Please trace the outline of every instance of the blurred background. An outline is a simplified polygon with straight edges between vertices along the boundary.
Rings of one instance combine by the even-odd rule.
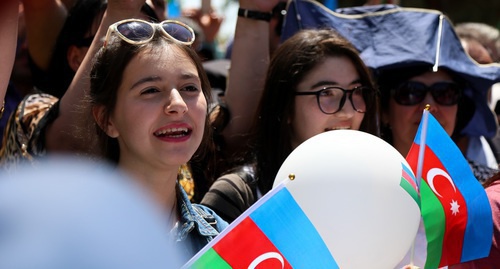
[[[316,0],[331,9],[369,4],[375,5],[378,4],[395,4],[406,7],[426,8],[440,10],[450,18],[453,23],[468,22],[479,22],[486,23],[500,29],[500,0]],[[217,42],[219,52],[224,51],[226,42],[233,36],[238,6],[238,0],[164,0],[168,3],[168,17],[172,18],[178,16],[180,9],[189,8],[199,8],[202,1],[206,1],[210,2],[215,11],[222,15],[224,19],[217,37]]]

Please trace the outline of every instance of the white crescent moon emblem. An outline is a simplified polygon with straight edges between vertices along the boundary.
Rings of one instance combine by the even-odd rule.
[[[284,260],[282,256],[279,253],[275,252],[268,252],[259,256],[255,259],[252,262],[248,267],[248,269],[255,269],[259,264],[265,260],[274,258],[275,259],[279,260],[281,263],[283,269],[284,267]]]
[[[434,183],[434,178],[439,175],[444,177],[449,181],[453,188],[456,193],[456,188],[450,176],[443,170],[439,168],[433,168],[429,170],[427,174],[427,180],[430,187],[433,191],[434,193],[440,197],[442,197],[436,189],[435,190]]]

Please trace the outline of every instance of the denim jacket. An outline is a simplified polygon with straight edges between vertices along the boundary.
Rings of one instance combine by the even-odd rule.
[[[228,226],[228,223],[221,218],[214,212],[206,206],[191,203],[188,198],[184,190],[177,184],[178,202],[181,214],[181,219],[172,230],[171,233],[180,249],[185,248],[183,252],[187,254],[187,259],[193,256],[209,242],[219,234],[222,230]]]

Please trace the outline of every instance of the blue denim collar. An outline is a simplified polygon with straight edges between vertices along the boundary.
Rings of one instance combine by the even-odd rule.
[[[203,213],[196,210],[193,205],[189,200],[187,195],[180,185],[177,182],[176,186],[177,190],[177,201],[179,205],[181,214],[180,215],[180,221],[176,224],[174,228],[171,232],[175,237],[177,242],[185,240],[189,234],[195,229],[197,229],[197,233],[205,237],[214,237],[219,234],[218,231],[207,222],[200,213],[203,214]]]

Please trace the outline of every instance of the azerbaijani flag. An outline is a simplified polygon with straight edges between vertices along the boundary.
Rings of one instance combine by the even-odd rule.
[[[324,242],[317,231],[283,183],[282,183],[260,199],[190,260],[183,268],[216,268],[220,269],[229,268],[329,268],[335,269],[339,268]]]
[[[419,207],[420,209],[420,197],[418,192],[418,188],[416,184],[416,180],[414,175],[411,169],[406,164],[402,163],[402,173],[400,185],[402,188],[406,190],[415,201]]]
[[[421,175],[420,187],[421,203],[421,209],[427,240],[427,257],[425,268],[436,268],[482,258],[488,256],[491,247],[493,230],[491,209],[484,189],[474,176],[468,163],[458,148],[436,119],[430,114],[428,110],[424,110],[421,122],[412,146],[406,158],[408,162],[417,176]]]

